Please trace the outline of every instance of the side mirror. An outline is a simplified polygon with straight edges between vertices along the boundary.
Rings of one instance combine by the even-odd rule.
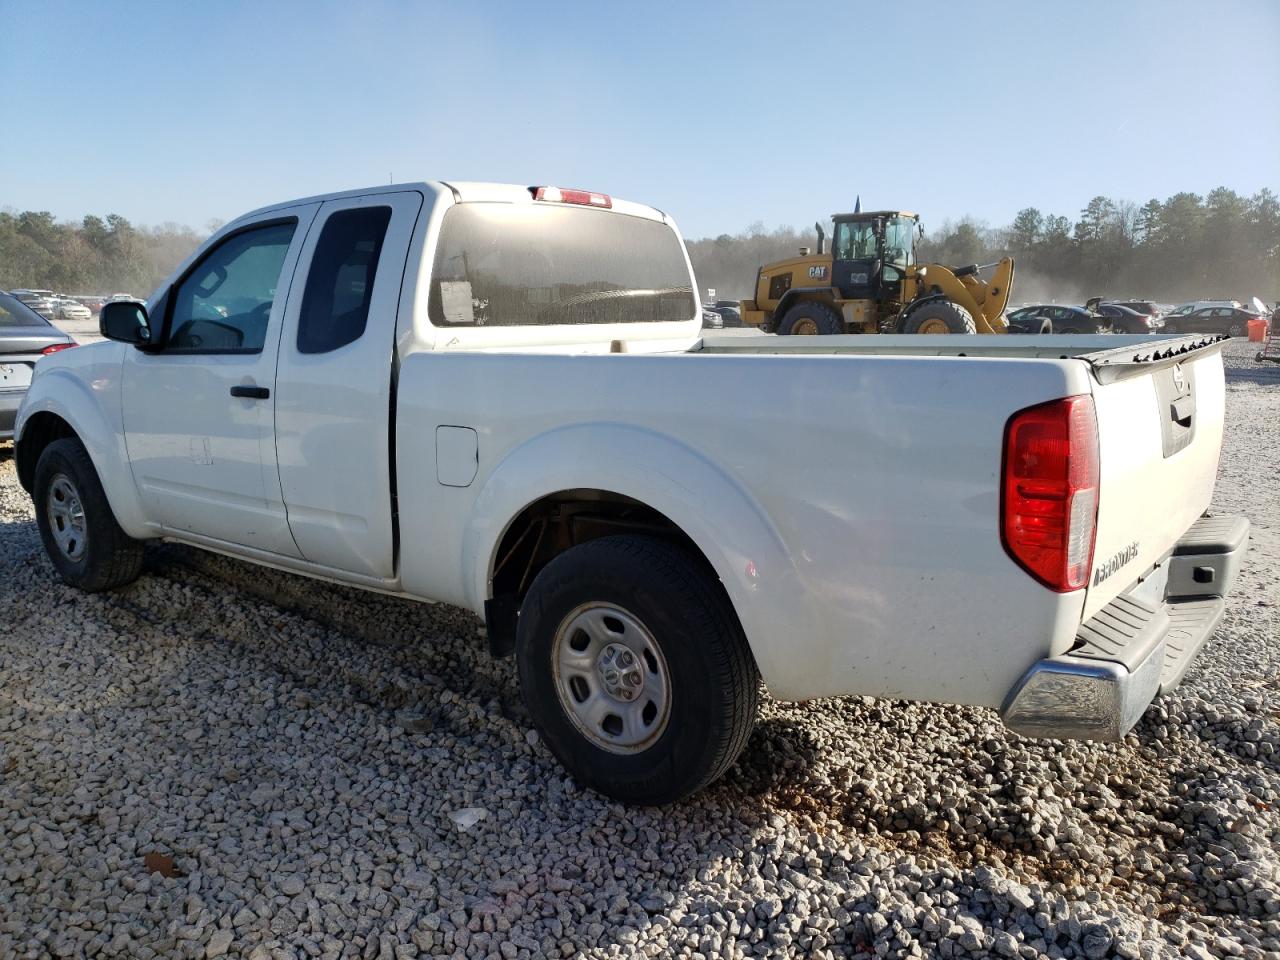
[[[151,342],[151,330],[145,305],[139,302],[122,300],[105,303],[100,311],[99,326],[101,335],[109,339],[138,346],[146,345]]]

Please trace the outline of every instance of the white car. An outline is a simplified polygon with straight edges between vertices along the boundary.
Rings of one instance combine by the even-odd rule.
[[[17,468],[53,566],[66,582],[90,591],[117,587],[140,575],[143,540],[166,538],[306,575],[419,600],[447,601],[483,615],[494,655],[516,654],[522,694],[546,743],[580,782],[626,802],[663,803],[688,795],[726,771],[746,743],[756,714],[758,679],[785,700],[856,694],[990,707],[1024,735],[1120,739],[1158,694],[1175,686],[1220,617],[1248,537],[1244,518],[1208,517],[1223,429],[1224,375],[1217,338],[1144,336],[703,338],[693,272],[675,223],[659,210],[588,191],[429,181],[282,202],[228,223],[177,270],[146,303],[107,303],[100,322],[109,340],[42,359],[17,419]]]
[[[92,312],[85,306],[72,298],[58,298],[53,301],[54,320],[86,321],[92,319]]]

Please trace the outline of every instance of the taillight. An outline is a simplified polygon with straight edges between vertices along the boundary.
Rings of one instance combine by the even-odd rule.
[[[40,351],[42,355],[49,355],[67,349],[72,348],[78,345],[74,342],[68,343],[58,343],[52,344],[44,348]]]
[[[533,194],[533,199],[546,201],[578,204],[610,209],[612,205],[610,196],[600,193],[575,189],[571,189],[543,186],[529,188]]]
[[[1005,432],[1002,501],[1002,540],[1009,555],[1040,582],[1059,593],[1087,587],[1094,550],[1099,480],[1099,463],[1096,414],[1091,395],[1066,398],[1023,410],[1011,417]]]

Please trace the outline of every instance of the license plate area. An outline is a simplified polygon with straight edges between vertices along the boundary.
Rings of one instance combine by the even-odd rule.
[[[6,363],[0,362],[0,390],[4,390],[29,387],[31,380],[32,368],[30,364],[24,363]]]

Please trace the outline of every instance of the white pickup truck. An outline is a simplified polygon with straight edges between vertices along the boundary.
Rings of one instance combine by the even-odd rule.
[[[773,696],[791,700],[855,694],[991,707],[1022,735],[1114,739],[1127,734],[1154,696],[1176,684],[1219,618],[1248,536],[1244,518],[1207,517],[1222,438],[1225,379],[1217,341],[1189,336],[702,338],[694,274],[675,224],[660,210],[580,190],[437,182],[366,189],[280,204],[245,215],[213,235],[146,303],[107,304],[100,320],[107,341],[42,359],[17,420],[17,466],[53,565],[67,582],[90,591],[117,587],[138,576],[144,539],[176,540],[297,573],[403,596],[456,603],[485,617],[494,655],[516,654],[522,694],[548,746],[582,783],[627,802],[669,803],[722,775],[749,739],[761,678]]]

